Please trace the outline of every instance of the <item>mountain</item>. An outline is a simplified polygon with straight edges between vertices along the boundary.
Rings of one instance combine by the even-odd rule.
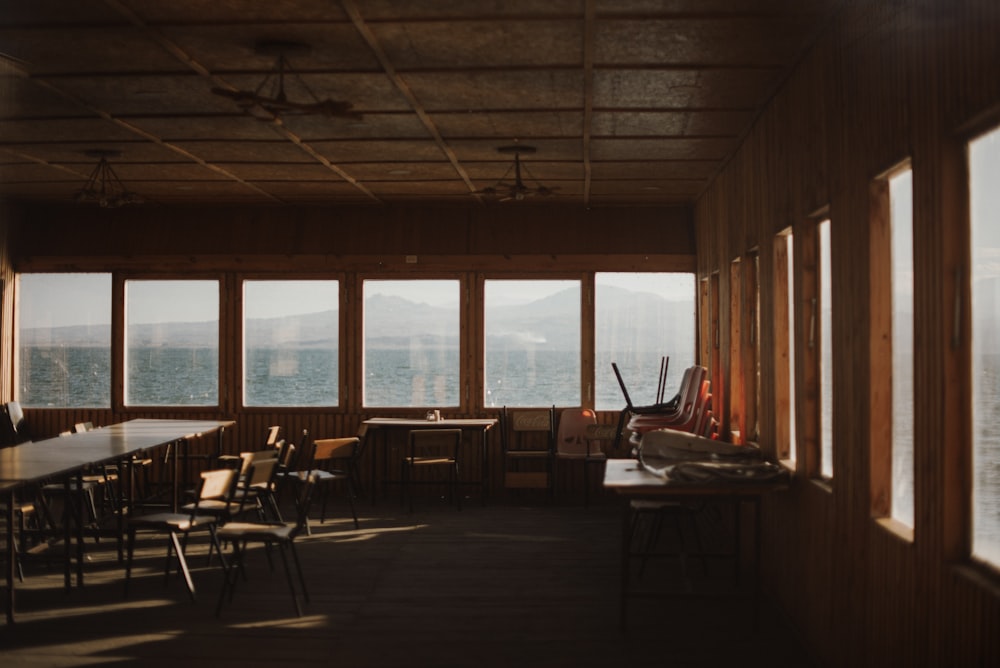
[[[693,303],[668,301],[654,294],[635,292],[615,287],[600,287],[597,296],[603,317],[597,322],[597,338],[603,347],[619,347],[616,342],[650,341],[656,352],[673,349],[694,350]],[[521,305],[503,306],[489,309],[487,325],[491,342],[515,344],[529,342],[548,350],[571,350],[579,347],[579,291],[571,289]],[[437,345],[458,345],[458,309],[432,306],[397,297],[377,295],[365,301],[365,326],[369,348],[397,348],[411,345],[413,336],[421,337],[426,347]],[[289,317],[252,319],[247,322],[245,338],[250,346],[265,346],[277,342],[287,346],[308,347],[327,347],[335,344],[338,334],[338,310],[328,310]],[[129,344],[146,347],[208,347],[216,344],[218,335],[217,323],[136,324],[129,328]],[[21,330],[21,345],[63,345],[71,347],[106,346],[111,337],[108,325],[82,326]]]

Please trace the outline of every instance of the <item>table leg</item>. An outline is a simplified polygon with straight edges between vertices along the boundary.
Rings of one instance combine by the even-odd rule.
[[[15,513],[14,507],[15,499],[14,489],[10,490],[7,501],[7,541],[6,548],[7,566],[5,574],[7,593],[6,618],[8,624],[14,624],[14,611],[15,599],[14,582],[16,575],[16,562],[17,556],[14,543],[15,539],[14,527]]]
[[[84,576],[83,572],[84,554],[84,530],[85,508],[85,492],[83,484],[83,469],[78,469],[76,482],[77,486],[77,522],[76,545],[76,554],[77,586],[82,588]]]
[[[63,510],[63,537],[64,559],[64,588],[68,590],[71,589],[72,583],[71,553],[72,537],[71,522],[72,514],[70,501],[72,500],[71,491],[70,476],[65,476],[63,480],[64,489]]]
[[[627,601],[630,583],[631,519],[631,504],[626,500],[623,504],[621,535],[621,572],[620,595],[620,613],[619,624],[621,633],[625,633],[627,629]]]

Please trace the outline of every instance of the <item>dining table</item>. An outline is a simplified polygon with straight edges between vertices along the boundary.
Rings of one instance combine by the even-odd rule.
[[[170,505],[175,511],[179,503],[181,478],[179,469],[185,445],[198,438],[215,436],[218,440],[216,450],[221,452],[225,431],[236,423],[231,420],[200,420],[139,418],[82,432],[14,445],[0,450],[0,497],[6,502],[6,617],[9,624],[15,621],[15,578],[17,570],[16,533],[16,500],[19,493],[46,482],[62,480],[67,499],[71,489],[82,490],[84,471],[104,466],[125,464],[134,457],[170,448],[169,469],[172,490]],[[79,515],[71,523],[67,504],[64,509],[63,530],[66,551],[64,581],[67,589],[71,588],[73,554],[70,548],[73,538],[71,524],[75,525],[75,554],[77,586],[83,586],[84,541],[83,504],[76,504]],[[127,505],[122,503],[117,510],[117,534],[121,542]]]
[[[362,422],[368,432],[375,431],[381,432],[381,437],[376,445],[370,448],[371,501],[374,506],[376,499],[376,487],[378,463],[380,453],[383,469],[383,495],[388,484],[393,482],[388,476],[388,464],[391,433],[407,432],[417,429],[459,429],[473,433],[479,436],[476,440],[480,449],[480,468],[478,480],[460,480],[459,485],[475,485],[480,487],[481,497],[484,503],[487,495],[489,474],[487,432],[497,424],[497,418],[441,418],[429,419],[386,417],[373,417]]]
[[[632,580],[631,564],[635,554],[632,543],[633,502],[651,501],[683,503],[698,500],[714,502],[729,501],[737,505],[737,518],[740,504],[748,504],[752,509],[753,526],[749,538],[751,580],[749,593],[755,611],[759,608],[760,590],[759,578],[761,534],[761,500],[768,495],[786,489],[788,484],[785,478],[763,481],[706,480],[695,482],[686,482],[671,480],[644,467],[639,460],[630,458],[617,458],[607,460],[603,485],[604,489],[617,495],[623,500],[623,519],[621,533],[619,623],[624,632],[627,628],[628,599],[635,597],[661,596],[661,593],[637,588]],[[743,542],[739,535],[741,522],[737,521],[737,534],[735,545],[737,560]]]

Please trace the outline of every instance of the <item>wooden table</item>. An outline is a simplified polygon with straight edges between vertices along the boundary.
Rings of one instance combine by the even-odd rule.
[[[476,481],[459,481],[459,484],[474,484],[480,487],[483,501],[485,502],[488,486],[488,453],[486,432],[498,422],[495,418],[471,418],[434,420],[382,417],[367,419],[363,423],[370,430],[382,430],[381,448],[383,452],[383,495],[388,481],[388,433],[392,431],[409,431],[415,429],[457,429],[478,432],[480,436],[479,442],[481,449],[481,464],[480,479]],[[372,503],[375,503],[376,496],[377,448],[371,447],[371,488]]]
[[[172,504],[176,508],[179,501],[177,486],[178,480],[179,445],[197,437],[216,434],[220,443],[225,429],[235,424],[230,420],[137,419],[85,432],[17,445],[0,450],[0,494],[7,498],[7,566],[6,571],[7,597],[7,622],[13,624],[15,602],[14,585],[16,570],[14,510],[16,492],[51,479],[63,478],[67,496],[73,475],[82,489],[82,472],[89,467],[126,462],[138,454],[174,445],[172,456],[174,490]],[[78,587],[83,585],[83,535],[82,504],[77,504],[80,514],[77,518],[76,555]],[[71,587],[70,543],[72,538],[68,521],[64,521],[66,534],[65,580],[67,588]],[[119,512],[119,536],[122,529],[123,515]]]
[[[749,502],[753,507],[752,560],[752,596],[755,613],[759,607],[760,529],[760,501],[763,496],[788,487],[785,482],[745,482],[679,483],[666,480],[642,469],[636,459],[608,459],[605,470],[603,487],[625,499],[622,525],[621,550],[620,624],[623,632],[627,625],[627,606],[628,598],[637,594],[632,591],[631,575],[632,547],[631,542],[632,500],[652,501],[731,500],[737,503]],[[737,539],[736,549],[739,550],[741,540]]]

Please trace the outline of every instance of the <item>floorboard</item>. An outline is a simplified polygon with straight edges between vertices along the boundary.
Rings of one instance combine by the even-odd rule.
[[[764,597],[757,612],[748,600],[712,597],[635,600],[630,602],[627,632],[620,631],[618,610],[621,510],[608,500],[590,506],[496,501],[484,506],[472,498],[459,511],[435,499],[418,498],[412,515],[393,501],[361,506],[361,529],[353,530],[346,507],[329,509],[327,521],[297,543],[311,591],[302,617],[297,617],[278,558],[272,573],[263,550],[255,548],[248,554],[248,580],[239,583],[234,599],[217,618],[214,611],[223,576],[217,563],[207,564],[207,542],[192,541],[189,555],[199,597],[192,603],[180,578],[162,579],[165,542],[148,540],[139,547],[130,597],[123,597],[123,570],[109,541],[87,543],[86,586],[64,592],[60,564],[28,561],[25,582],[17,587],[17,623],[0,626],[0,665],[7,667],[111,665],[208,667],[298,665],[385,666],[817,666],[802,649],[793,626]],[[652,589],[677,577],[681,565],[674,559],[649,561],[637,586]]]

